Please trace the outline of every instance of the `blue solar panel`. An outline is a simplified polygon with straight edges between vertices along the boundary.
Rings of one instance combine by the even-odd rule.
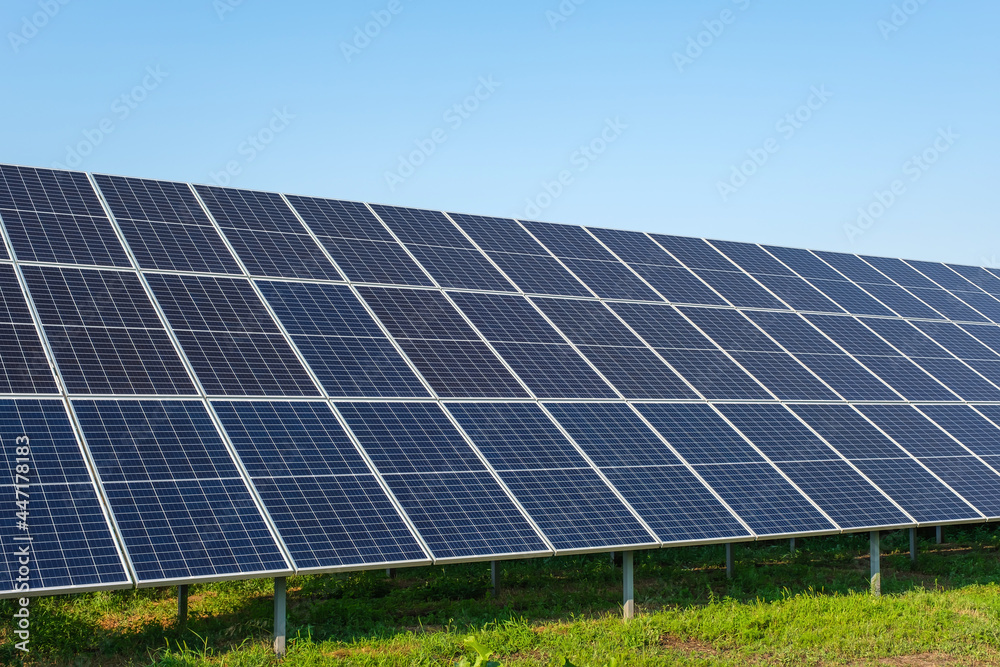
[[[117,525],[140,584],[176,579],[184,580],[239,575],[264,575],[291,570],[229,454],[203,403],[178,401],[77,401],[73,404],[93,457]]]
[[[993,351],[1000,354],[1000,327],[992,326],[983,326],[967,324],[960,325],[960,327],[985,345]]]
[[[1000,321],[1000,302],[991,295],[983,293],[959,292],[955,292],[953,295],[960,299],[965,304],[973,308],[981,314],[996,323]],[[975,321],[980,321],[980,318]]]
[[[860,315],[871,315],[894,316],[893,312],[877,301],[855,284],[841,281],[811,279],[811,284],[848,312]]]
[[[977,412],[969,405],[922,405],[917,408],[939,426],[949,433],[974,453],[981,456],[1000,456],[1000,429]],[[981,405],[979,409],[990,409]]]
[[[755,278],[779,298],[795,310],[840,313],[845,312],[842,308],[828,298],[803,279],[795,276],[776,276],[764,274],[755,274]]]
[[[907,289],[915,296],[926,303],[949,319],[968,322],[989,322],[990,320],[974,310],[953,295],[942,289],[924,289],[911,287]]]
[[[966,401],[1000,401],[1000,390],[973,370],[958,360],[952,359],[928,359],[916,358],[915,362],[954,392]]]
[[[734,271],[738,268],[723,255],[705,241],[701,239],[655,234],[650,234],[652,238],[686,266],[693,269],[710,269],[728,271]]]
[[[23,210],[14,211],[2,210],[0,215],[9,235],[14,252],[20,261],[56,262],[73,264],[128,267],[130,262],[108,218]]]
[[[634,347],[616,347],[589,345],[579,345],[579,350],[624,397],[635,399],[694,399],[698,397],[686,384],[649,349]]]
[[[136,275],[121,272],[26,266],[24,274],[66,387],[72,393],[95,394],[195,394],[195,388]]]
[[[728,463],[751,463],[764,461],[748,442],[706,404],[637,404],[638,410],[688,462],[694,465]]]
[[[835,280],[844,281],[844,276],[839,273],[808,250],[771,246],[761,246],[770,254],[804,278],[809,279]]]
[[[900,316],[927,319],[944,319],[942,315],[928,306],[901,287],[893,285],[864,284],[864,289]]]
[[[847,458],[855,461],[861,459],[887,459],[902,458],[906,456],[903,451],[850,406],[844,405],[796,405],[791,408],[829,443]]]
[[[901,396],[883,381],[856,361],[845,355],[797,354],[796,358],[825,382],[843,398],[850,401],[870,400],[899,401]]]
[[[0,209],[30,210],[57,213],[72,213],[100,217],[105,215],[102,207],[85,174],[80,172],[74,172],[5,165],[0,165]]]
[[[350,565],[423,561],[428,558],[326,404],[301,402],[217,402],[214,406],[241,459],[299,570],[341,567]]]
[[[338,409],[437,559],[540,552],[549,550],[437,404],[429,403],[337,403]]]
[[[1000,476],[994,467],[989,467],[981,461],[971,456],[962,457],[944,457],[928,458],[924,462],[936,475],[987,517],[994,518],[1000,517]]]
[[[440,285],[446,287],[513,292],[517,289],[477,250],[410,244],[409,249],[417,260]]]
[[[494,341],[548,343],[564,344],[565,340],[525,298],[513,296],[469,293],[453,293],[451,297],[487,340]]]
[[[750,307],[788,310],[787,306],[778,300],[758,284],[748,275],[731,271],[717,271],[705,269],[696,269],[696,273],[700,277],[733,305],[739,307]]]
[[[567,550],[656,543],[640,523],[539,408],[532,404],[452,404],[447,407],[556,549]]]
[[[533,301],[560,330],[574,343],[585,345],[625,346],[638,347],[643,346],[642,341],[633,334],[614,314],[600,302],[563,299],[534,298]]]
[[[781,400],[836,400],[840,398],[794,358],[784,353],[750,352],[735,351],[730,353],[737,362]]]
[[[12,266],[0,265],[0,393],[56,393],[57,389],[43,348]]]
[[[357,282],[426,286],[432,286],[433,283],[424,271],[400,245],[394,241],[390,242],[344,239],[334,239],[326,237],[319,237],[324,246],[348,279]]]
[[[401,338],[419,338],[457,340],[478,340],[476,333],[440,292],[427,290],[414,290],[361,287],[358,291],[394,337]]]
[[[809,321],[851,354],[864,355],[899,356],[899,352],[892,347],[863,325],[861,320],[851,317],[840,317],[821,315],[804,315]]]
[[[613,261],[615,257],[582,227],[542,222],[521,221],[527,230],[543,245],[557,257],[565,258]]]
[[[306,231],[279,194],[264,192],[200,185],[195,185],[195,189],[204,201],[209,211],[223,229],[238,229],[277,233],[306,234]]]
[[[718,410],[768,457],[775,462],[840,460],[839,456],[818,438],[782,405],[770,404],[723,404],[717,406]]]
[[[861,322],[871,329],[903,354],[912,358],[917,357],[952,359],[952,355],[945,349],[923,333],[920,327],[913,326],[919,324],[903,320],[892,320],[876,318],[858,318]],[[954,325],[942,325],[936,326],[948,326],[954,328],[961,333]]]
[[[862,405],[857,408],[895,441],[913,455],[919,457],[964,456],[970,453],[913,407],[905,405]]]
[[[577,352],[567,345],[495,342],[494,346],[500,355],[538,398],[617,398],[617,394],[586,362]]]
[[[360,302],[346,286],[260,281],[258,285],[283,325],[329,395],[339,397],[430,397],[429,393]]]
[[[510,219],[485,216],[449,213],[450,217],[484,250],[492,255],[494,252],[539,255],[549,256],[546,250],[514,220]]]
[[[646,265],[642,264],[633,264],[632,268],[670,302],[676,303],[716,305],[727,305],[727,302],[714,292],[688,269],[680,267]]]
[[[662,302],[663,300],[654,292],[625,265],[618,262],[575,259],[563,259],[564,264],[599,296],[603,298],[635,300]]]
[[[1,487],[16,511],[15,500],[29,502],[25,530],[19,530],[11,515],[10,528],[0,535],[0,541],[5,553],[12,555],[0,569],[0,593],[12,592],[20,585],[16,553],[28,546],[31,561],[30,588],[35,592],[72,588],[76,590],[100,586],[127,586],[129,581],[111,529],[105,516],[63,403],[57,400],[0,400],[0,439],[10,447],[9,478]],[[17,446],[26,444],[28,451],[22,458],[27,461],[29,470],[23,478],[16,478]],[[14,484],[22,484],[21,495],[16,495]]]
[[[613,229],[599,228],[588,228],[588,230],[623,261],[630,264],[643,264],[661,266],[680,266],[680,264],[644,233]]]
[[[755,323],[787,350],[794,354],[806,353],[817,354],[843,354],[843,351],[800,316],[795,314],[753,311],[745,311],[744,315]]]
[[[318,390],[247,280],[150,274],[147,278],[178,339],[207,393],[220,395],[319,395]]]
[[[794,272],[777,260],[770,254],[759,246],[754,244],[711,240],[710,244],[721,252],[747,272],[755,275],[764,274],[775,276],[795,276]]]
[[[117,222],[141,268],[182,271],[210,272],[238,274],[242,271],[189,187],[181,183],[97,175],[95,178]]]
[[[676,466],[682,463],[653,431],[625,403],[546,403],[545,407],[599,468],[643,467],[656,466]]]

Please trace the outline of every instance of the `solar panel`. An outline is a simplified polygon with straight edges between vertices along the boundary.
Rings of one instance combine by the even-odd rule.
[[[336,406],[436,559],[486,558],[492,556],[542,554],[550,551],[521,512],[436,403],[337,403]]]
[[[959,274],[953,271],[943,264],[934,262],[908,260],[906,263],[930,279],[937,285],[947,290],[965,292],[981,293],[979,288]]]
[[[753,244],[724,241],[710,241],[710,244],[747,272],[754,275],[765,274],[776,276],[795,276],[794,272],[761,247]]]
[[[805,279],[814,279],[844,281],[845,277],[808,250],[770,246],[762,246],[766,251]]]
[[[525,228],[545,247],[554,255],[561,258],[614,261],[615,257],[584,228],[574,226],[551,223],[527,221],[521,221]]]
[[[12,266],[0,265],[0,393],[43,394],[54,394],[58,391],[41,342]]]
[[[7,554],[19,554],[26,546],[31,560],[30,589],[32,593],[50,593],[130,586],[131,581],[83,457],[63,403],[58,400],[0,400],[0,439],[10,447],[10,477],[1,487],[11,501],[12,512],[17,509],[16,501],[27,501],[26,519],[20,525],[11,520],[0,538],[0,543]],[[10,557],[0,569],[0,595],[18,592],[25,578],[18,572],[18,557]],[[20,478],[15,466],[25,462],[28,469]]]
[[[1000,429],[975,410],[990,409],[985,406],[973,407],[965,405],[921,405],[916,408],[959,441],[976,455],[983,456],[1000,456]]]
[[[857,315],[870,315],[893,316],[894,313],[855,284],[842,281],[811,279],[810,284],[820,291],[846,311]]]
[[[779,298],[795,310],[840,313],[845,312],[842,308],[825,296],[814,287],[801,278],[793,276],[775,276],[763,274],[758,274],[754,277]]]
[[[938,285],[899,259],[867,256],[861,256],[862,260],[876,268],[880,272],[904,287],[911,288],[920,288],[939,289]]]
[[[161,585],[173,580],[192,581],[243,576],[281,576],[292,571],[215,427],[202,401],[73,401],[73,403],[115,521],[140,586]]]
[[[292,558],[298,571],[319,571],[360,565],[428,563],[429,559],[325,402],[213,402],[220,419]]]
[[[73,264],[128,267],[130,262],[111,225],[107,218],[26,210],[1,210],[0,216],[6,228],[15,254],[20,261],[53,262]]]
[[[979,313],[951,294],[942,289],[925,289],[909,287],[909,292],[948,318],[954,320],[970,322],[989,322],[990,320]]]
[[[959,299],[964,303],[974,309],[979,313],[995,323],[1000,322],[1000,301],[988,294],[982,293],[960,292],[955,292],[954,296]]]
[[[144,269],[241,274],[241,269],[187,184],[130,178],[96,175],[95,178],[139,266]]]
[[[865,284],[864,289],[882,303],[893,310],[898,316],[905,317],[932,319],[944,319],[943,316],[902,288],[894,285],[870,284]]]
[[[518,404],[465,403],[448,405],[448,409],[552,544],[560,551],[605,549],[616,546],[657,544],[655,540],[536,404]]]
[[[614,229],[598,228],[588,228],[589,232],[599,240],[624,262],[631,264],[644,264],[658,266],[681,266],[678,262],[666,252],[659,245],[646,235],[641,233]]]
[[[967,280],[974,284],[986,292],[994,296],[1000,295],[1000,280],[984,268],[969,266],[950,264],[947,267],[963,276]]]
[[[654,292],[626,266],[618,262],[578,259],[564,259],[563,263],[579,279],[590,287],[596,295],[603,298],[663,302],[663,300]]]
[[[633,264],[632,268],[659,293],[670,302],[674,303],[720,305],[727,305],[726,301],[686,268],[680,267]]]
[[[728,271],[734,271],[737,267],[722,254],[702,239],[689,238],[657,234],[650,234],[651,237],[684,265],[692,269],[704,269]]]
[[[731,304],[737,307],[748,307],[787,310],[787,306],[781,302],[754,281],[750,276],[732,271],[718,271],[707,269],[695,269],[695,273]]]
[[[814,251],[814,254],[831,266],[849,280],[861,283],[891,285],[895,284],[892,280],[874,267],[856,255],[841,253]]]

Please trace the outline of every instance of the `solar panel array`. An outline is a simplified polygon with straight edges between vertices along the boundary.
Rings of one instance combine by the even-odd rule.
[[[1000,519],[1000,272],[988,269],[515,220],[73,172],[0,165],[0,437],[11,476],[3,488],[12,502],[0,538],[5,555],[30,544],[32,564],[28,581],[14,558],[0,565],[0,595],[73,591],[756,539]]]

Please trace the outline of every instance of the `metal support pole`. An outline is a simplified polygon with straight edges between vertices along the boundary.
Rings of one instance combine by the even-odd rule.
[[[396,572],[394,568],[387,568],[386,570],[386,574],[389,579],[395,579],[396,577]]]
[[[274,651],[277,656],[284,656],[286,648],[286,581],[284,577],[279,577],[274,579]]]
[[[726,573],[727,579],[732,579],[734,574],[734,568],[732,543],[726,543],[725,546]]]
[[[634,614],[634,591],[633,568],[633,551],[628,551],[623,553],[623,616],[626,621],[633,618]]]
[[[942,544],[943,540],[943,530],[942,526],[936,526],[936,544]]]
[[[188,585],[178,585],[178,629],[185,630],[188,616]]]
[[[917,543],[916,528],[909,528],[910,550],[910,557],[911,563],[916,563],[917,559]]]
[[[491,579],[493,598],[497,597],[499,589],[498,586],[498,568],[497,561],[491,561]]]
[[[796,551],[796,541],[794,537],[790,539],[790,554],[794,555]]]
[[[880,531],[870,531],[870,548],[871,578],[870,582],[871,588],[871,594],[877,597],[881,595],[880,574]]]

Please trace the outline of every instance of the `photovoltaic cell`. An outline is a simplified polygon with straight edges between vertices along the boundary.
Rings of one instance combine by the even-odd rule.
[[[811,432],[782,405],[770,404],[721,404],[716,407],[734,426],[756,445],[767,457],[776,462],[841,460],[839,456]]]
[[[298,402],[217,402],[214,406],[298,569],[320,569],[366,564],[424,561],[428,558],[326,404]]]
[[[549,256],[545,249],[513,219],[500,218],[485,216],[450,213],[448,214],[486,253],[498,252]]]
[[[795,276],[775,276],[764,274],[756,274],[754,277],[779,298],[795,310],[842,313],[844,310],[804,280]]]
[[[542,294],[590,297],[594,295],[556,259],[548,255],[543,256],[491,251],[490,256],[500,269],[523,291],[530,294]]]
[[[949,319],[953,320],[971,322],[989,322],[990,320],[974,310],[953,295],[941,289],[926,289],[909,287],[907,291],[926,303]]]
[[[784,276],[795,277],[794,273],[787,267],[762,248],[754,244],[714,240],[709,243],[738,265],[745,271],[756,276],[760,274],[766,274],[774,276]]]
[[[129,267],[130,262],[108,218],[102,217],[23,210],[0,210],[0,215],[9,235],[15,254],[20,261],[54,262],[73,264]]]
[[[946,457],[928,458],[924,462],[934,473],[982,513],[989,518],[1000,517],[1000,473],[972,456],[963,457]]]
[[[865,284],[864,289],[900,316],[927,319],[944,319],[943,316],[902,288],[894,285],[870,284]]]
[[[907,260],[906,263],[930,279],[944,290],[979,293],[980,289],[959,274],[951,270],[945,265],[940,263],[923,261]]]
[[[839,273],[808,250],[770,246],[762,246],[767,252],[775,257],[802,277],[808,279],[834,280],[843,281],[845,277]]]
[[[289,195],[288,200],[313,232],[317,236],[334,238],[394,242],[393,236],[364,203],[356,202]]]
[[[592,289],[599,297],[613,299],[623,299],[662,302],[663,300],[623,264],[618,262],[575,259],[563,259],[564,263],[578,278]]]
[[[56,393],[57,389],[43,348],[12,266],[0,265],[0,393]]]
[[[441,286],[445,287],[514,292],[516,288],[476,249],[452,248],[424,245],[410,244],[408,247],[416,259]]]
[[[689,350],[659,349],[658,353],[684,378],[708,400],[770,400],[773,396],[721,351],[714,350]]]
[[[680,311],[690,318],[699,329],[726,350],[737,351],[780,352],[781,348],[758,329],[739,312],[734,310],[682,307]]]
[[[969,452],[930,421],[919,411],[912,406],[862,405],[857,408],[901,446],[918,458],[949,456],[967,456]]]
[[[623,320],[653,347],[692,350],[717,350],[716,346],[684,318],[673,308],[669,306],[645,304],[615,303],[609,305]]]
[[[1000,456],[1000,430],[969,405],[920,405],[917,409],[958,440],[966,447],[979,456]]]
[[[631,264],[644,264],[658,266],[680,266],[680,264],[644,233],[613,229],[599,228],[588,228],[589,232],[595,236],[624,262]]]
[[[171,580],[189,580],[224,576],[281,573],[290,569],[201,401],[74,401],[74,405],[84,435],[90,447],[114,517],[140,584]]]
[[[819,257],[838,271],[849,280],[861,283],[892,285],[896,284],[888,277],[858,256],[844,253],[813,251],[815,255]]]
[[[728,271],[734,271],[738,268],[722,254],[702,239],[672,236],[659,234],[650,234],[652,238],[686,266],[692,269],[704,269]]]
[[[651,536],[537,405],[531,404],[452,404],[447,407],[556,549],[568,550],[655,543]]]
[[[43,169],[6,165],[0,165],[0,209],[15,210],[31,210],[43,212],[74,214],[101,217],[105,215],[102,207],[85,174],[81,172]]]
[[[983,293],[961,292],[956,291],[953,295],[960,299],[965,304],[973,308],[981,314],[994,322],[1000,322],[1000,301],[988,294]]]
[[[408,208],[376,204],[371,206],[379,217],[407,247],[414,244],[456,248],[475,249],[475,247],[449,219],[441,212],[422,209]]]
[[[958,273],[981,289],[994,296],[1000,295],[1000,280],[984,268],[969,266],[950,264],[947,267]]]
[[[748,275],[731,271],[718,271],[706,269],[695,269],[696,274],[700,277],[733,305],[737,307],[750,307],[788,310],[787,306],[778,300],[758,284]]]
[[[615,261],[615,257],[582,227],[541,222],[521,221],[525,228],[543,245],[556,256],[562,258]]]
[[[968,332],[992,331],[996,328],[978,325],[969,325],[963,329],[957,325],[949,323],[913,322],[911,324],[919,329],[928,336],[961,359],[973,359],[996,360],[1000,359],[1000,355],[981,343],[974,335]]]
[[[638,410],[661,435],[692,465],[728,463],[746,463],[763,462],[762,457],[728,424],[706,404],[637,404]]]
[[[727,302],[687,269],[680,267],[633,264],[632,268],[654,288],[670,302],[675,303],[717,305],[727,305]]]
[[[893,312],[877,301],[855,284],[841,281],[813,279],[808,282],[848,312],[859,315],[871,315],[894,316]]]
[[[899,259],[868,256],[861,256],[862,260],[871,265],[900,285],[909,288],[917,288],[940,289],[939,286]]]
[[[27,501],[29,508],[23,531],[13,520],[0,537],[0,542],[6,554],[17,554],[27,545],[31,559],[30,590],[36,592],[64,589],[82,590],[91,587],[127,587],[130,582],[110,527],[105,516],[64,406],[60,400],[0,400],[0,439],[11,448],[9,476],[1,489],[11,500],[13,513],[15,500]],[[21,584],[17,556],[6,559],[0,570],[0,593],[14,592]],[[19,445],[27,448],[28,472],[21,478],[15,478]],[[15,495],[15,483],[22,484],[21,495]]]

